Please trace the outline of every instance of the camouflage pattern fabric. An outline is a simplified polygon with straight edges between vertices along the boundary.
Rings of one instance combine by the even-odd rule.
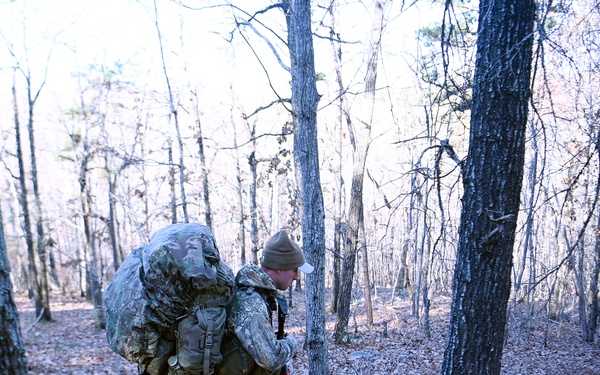
[[[220,351],[221,345],[225,331],[225,326],[227,315],[226,307],[219,306],[210,308],[196,308],[193,313],[189,315],[179,323],[177,331],[177,350],[176,357],[178,362],[169,368],[169,375],[183,375],[212,374],[214,366],[221,362],[222,356]],[[209,361],[205,361],[208,357]]]
[[[106,310],[107,324],[106,330],[108,343],[112,350],[128,360],[137,363],[144,363],[157,354],[157,350],[161,335],[157,327],[146,324],[143,314],[143,307],[146,303],[146,297],[144,288],[141,282],[139,271],[142,263],[141,253],[144,248],[137,248],[129,255],[116,273],[105,291],[103,297]]]
[[[174,224],[164,227],[155,233],[148,244],[134,251],[118,270],[104,293],[104,301],[107,313],[107,338],[111,348],[128,360],[140,364],[140,374],[143,370],[151,374],[166,374],[166,360],[173,352],[173,347],[184,348],[194,345],[198,348],[198,343],[192,343],[193,339],[204,340],[203,336],[193,337],[188,334],[183,342],[174,336],[174,329],[193,312],[198,320],[200,311],[207,308],[207,315],[215,327],[217,334],[222,330],[224,318],[213,319],[224,313],[216,313],[219,308],[222,312],[231,300],[234,280],[231,269],[221,259],[212,233],[208,227],[197,224]],[[214,362],[220,360],[219,340],[213,341],[218,347],[192,355],[204,358],[206,352]],[[180,359],[179,364],[187,363],[188,353]],[[197,335],[203,333],[197,329]]]
[[[228,335],[235,338],[235,342],[240,344],[241,348],[225,354],[226,356],[221,364],[217,368],[217,374],[224,375],[247,374],[278,374],[280,369],[297,353],[298,346],[295,340],[288,338],[277,340],[272,326],[271,311],[276,309],[277,289],[270,277],[256,265],[250,263],[239,270],[236,277],[236,290],[234,300],[229,313],[227,325]]]

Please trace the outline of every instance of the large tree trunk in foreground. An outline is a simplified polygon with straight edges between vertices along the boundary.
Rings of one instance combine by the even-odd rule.
[[[295,126],[294,141],[294,153],[301,166],[301,186],[303,205],[302,228],[302,244],[308,262],[314,266],[314,271],[306,276],[306,297],[307,307],[306,322],[309,374],[329,374],[327,340],[325,324],[325,302],[323,297],[325,280],[325,245],[324,204],[320,181],[317,124],[317,105],[320,97],[317,92],[311,24],[311,11],[310,0],[292,0],[284,3],[288,29],[288,43],[291,57],[292,75],[292,108]]]
[[[0,211],[0,336],[3,338],[0,341],[0,373],[12,375],[17,375],[28,374],[28,368],[26,358],[24,345],[21,338],[20,331],[19,315],[13,297],[12,284],[10,278],[10,268],[7,256],[7,252],[2,219],[2,214]]]
[[[444,355],[443,374],[491,375],[500,373],[506,321],[506,310],[511,288],[512,255],[523,174],[526,126],[530,93],[530,80],[535,4],[534,0],[481,0],[480,6],[477,47],[477,57],[474,81],[470,139],[468,155],[464,170],[464,190],[457,257],[453,288],[449,341]]]

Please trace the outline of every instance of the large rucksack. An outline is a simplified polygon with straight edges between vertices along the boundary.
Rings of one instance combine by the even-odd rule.
[[[197,224],[174,224],[162,228],[153,235],[149,243],[133,251],[119,268],[106,289],[103,297],[107,319],[107,339],[111,349],[129,361],[137,363],[140,372],[152,375],[173,374],[209,374],[222,359],[220,348],[224,333],[227,314],[226,309],[233,295],[234,278],[230,267],[221,259],[212,233],[208,227]]]

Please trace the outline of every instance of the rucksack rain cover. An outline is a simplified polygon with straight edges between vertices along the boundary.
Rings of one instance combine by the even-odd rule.
[[[168,355],[174,344],[173,330],[177,328],[178,322],[199,306],[226,306],[232,298],[234,278],[230,267],[221,260],[212,232],[207,226],[196,224],[173,224],[156,231],[148,244],[134,250],[127,258],[117,271],[105,291],[103,299],[107,314],[107,339],[111,349],[126,359],[144,366],[154,358]]]

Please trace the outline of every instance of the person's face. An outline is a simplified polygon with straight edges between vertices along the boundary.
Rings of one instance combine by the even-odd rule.
[[[274,282],[277,288],[278,289],[284,291],[288,289],[292,285],[293,281],[298,279],[298,272],[299,272],[297,268],[293,269],[285,270],[277,270],[276,275]]]

